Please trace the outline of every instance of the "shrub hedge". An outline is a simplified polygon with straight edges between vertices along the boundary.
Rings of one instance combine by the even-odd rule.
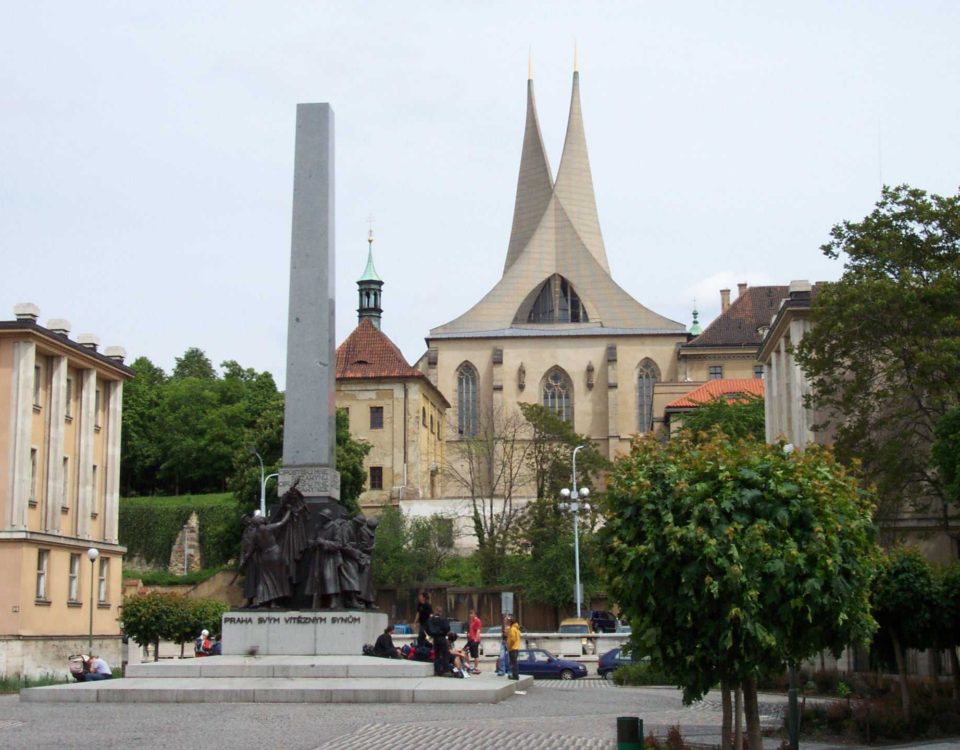
[[[169,557],[178,533],[194,511],[198,514],[201,552],[205,566],[212,567],[223,565],[238,556],[241,531],[240,510],[235,497],[230,493],[159,497],[141,497],[121,498],[119,510],[119,541],[128,548],[128,555],[139,557],[149,564],[164,568],[169,562]]]

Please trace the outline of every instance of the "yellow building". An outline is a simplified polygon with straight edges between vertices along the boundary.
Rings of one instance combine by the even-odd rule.
[[[365,459],[367,487],[358,500],[364,510],[374,510],[385,504],[398,504],[402,501],[438,497],[442,492],[442,479],[447,401],[422,372],[411,367],[395,344],[380,330],[382,289],[383,283],[373,266],[371,233],[367,266],[359,282],[359,324],[337,349],[336,376],[336,407],[348,410],[351,435],[370,444],[371,450]]]
[[[46,672],[66,673],[68,654],[85,653],[92,626],[94,649],[113,665],[120,665],[121,645],[118,622],[123,548],[117,539],[123,382],[134,375],[123,363],[125,352],[116,346],[99,353],[97,337],[88,334],[69,339],[70,325],[66,320],[50,320],[45,327],[38,325],[39,309],[30,303],[15,306],[16,320],[0,322],[0,479],[0,596],[0,675],[36,676]],[[92,548],[99,556],[92,562],[87,555]]]

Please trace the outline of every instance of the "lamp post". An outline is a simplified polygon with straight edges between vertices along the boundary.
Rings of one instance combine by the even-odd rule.
[[[582,591],[580,581],[579,552],[579,514],[581,510],[589,511],[590,507],[586,502],[590,490],[585,487],[578,489],[576,474],[576,453],[586,446],[581,445],[574,448],[572,456],[572,489],[562,488],[560,493],[563,500],[560,504],[560,509],[569,510],[573,514],[574,522],[575,575],[575,594],[577,617],[581,618],[582,600]]]
[[[99,551],[92,547],[87,550],[87,556],[91,562],[90,587],[90,599],[88,645],[88,657],[92,656],[93,650],[93,622],[94,602],[95,592],[94,588],[95,578],[95,563],[99,556]]]
[[[265,470],[263,460],[255,447],[251,446],[249,449],[251,454],[256,456],[260,465],[260,514],[266,517],[266,485],[269,479],[278,477],[278,473],[273,473],[265,476]]]
[[[797,673],[796,664],[791,662],[788,667],[788,745],[791,750],[798,750],[799,746],[799,713],[797,691]],[[784,454],[788,456],[794,453],[795,447],[793,443],[789,443],[784,445],[782,449]]]

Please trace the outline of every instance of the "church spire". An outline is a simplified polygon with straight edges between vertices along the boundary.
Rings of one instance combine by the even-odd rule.
[[[361,277],[357,283],[359,296],[358,323],[368,318],[375,328],[380,329],[382,311],[381,302],[382,288],[384,283],[377,273],[372,258],[373,231],[371,227],[368,236],[368,255],[367,264]]]
[[[604,270],[610,273],[599,223],[582,117],[579,88],[579,71],[574,69],[571,101],[566,136],[554,191],[582,242]]]
[[[528,66],[526,122],[516,194],[513,222],[504,271],[508,270],[528,243],[545,212],[553,191],[553,178],[543,141],[537,114],[533,86],[532,53]]]

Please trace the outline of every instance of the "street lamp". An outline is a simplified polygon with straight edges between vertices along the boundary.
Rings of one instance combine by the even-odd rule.
[[[255,447],[251,446],[249,449],[251,454],[256,456],[260,465],[260,514],[266,517],[266,485],[269,479],[278,477],[278,473],[273,473],[265,476],[265,470],[263,460]]]
[[[585,487],[578,489],[576,474],[576,453],[586,446],[581,445],[574,448],[572,456],[572,489],[562,488],[560,494],[563,500],[560,504],[561,510],[568,510],[573,514],[574,524],[575,572],[575,593],[577,617],[581,618],[582,598],[582,591],[580,581],[579,550],[579,514],[581,510],[590,511],[590,506],[585,502],[589,494],[589,489]]]
[[[99,551],[92,547],[87,550],[87,556],[91,562],[90,587],[90,599],[88,649],[88,657],[92,656],[93,652],[93,622],[94,600],[95,594],[94,590],[95,576],[95,563],[99,556]]]

